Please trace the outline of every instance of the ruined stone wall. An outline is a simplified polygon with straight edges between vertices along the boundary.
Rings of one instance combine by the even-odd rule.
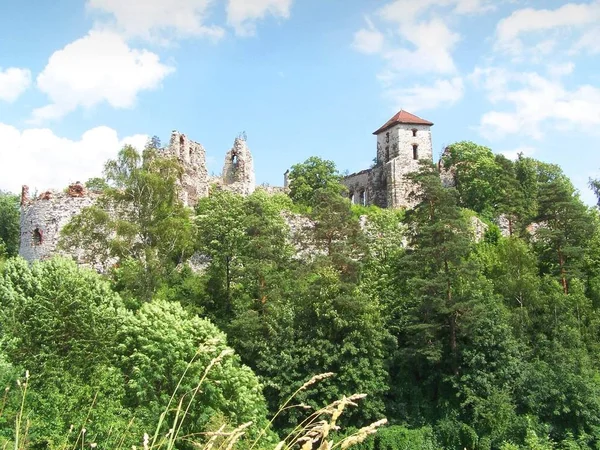
[[[176,157],[183,168],[183,172],[179,181],[180,187],[180,198],[185,205],[192,207],[196,205],[199,199],[207,197],[209,190],[209,180],[206,162],[206,152],[202,145],[189,139],[183,134],[173,130],[171,137],[169,146],[162,151],[167,155]]]
[[[372,197],[372,193],[369,182],[371,169],[367,169],[357,173],[349,175],[343,179],[343,183],[348,189],[348,196],[353,204],[369,205]]]
[[[362,192],[366,192],[366,204],[394,208],[414,206],[409,196],[415,190],[415,186],[406,179],[406,175],[419,169],[419,160],[433,160],[432,141],[430,126],[424,125],[398,124],[393,127],[377,135],[377,163],[373,168],[347,176],[343,181],[353,195],[352,198],[354,203],[359,204],[363,203]]]
[[[20,226],[21,231],[20,256],[30,262],[47,259],[58,254],[74,258],[80,264],[85,265],[89,263],[83,259],[82,252],[68,253],[59,252],[57,246],[62,228],[76,215],[80,213],[82,209],[93,205],[98,198],[98,194],[86,191],[81,184],[76,183],[63,191],[47,191],[34,199],[29,198],[27,185],[23,187]]]
[[[235,139],[232,149],[226,154],[222,176],[222,183],[224,189],[243,195],[250,195],[255,191],[256,187],[255,175],[252,156],[245,140],[239,137]]]

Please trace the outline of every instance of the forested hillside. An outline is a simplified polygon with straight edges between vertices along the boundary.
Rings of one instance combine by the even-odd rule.
[[[63,234],[62,249],[80,248],[92,258],[113,261],[110,272],[102,276],[62,258],[29,265],[18,257],[18,201],[14,195],[0,195],[0,346],[0,380],[8,387],[0,407],[0,441],[18,448],[105,448],[158,447],[152,436],[180,432],[174,448],[193,448],[212,439],[201,432],[227,431],[251,421],[235,448],[273,448],[315,410],[352,394],[368,394],[338,417],[337,449],[342,438],[385,417],[389,424],[354,448],[383,449],[600,449],[600,219],[597,208],[587,208],[560,167],[522,156],[513,161],[468,141],[449,146],[440,167],[425,162],[409,179],[418,185],[415,208],[407,211],[350,205],[334,164],[315,157],[291,169],[289,195],[269,195],[259,189],[247,198],[216,189],[192,211],[182,206],[177,197],[178,162],[159,158],[152,144],[141,154],[126,146],[116,160],[106,163],[105,178],[90,180],[88,187],[103,193],[100,202],[73,219]],[[476,240],[470,223],[475,215],[488,226],[483,239]],[[456,187],[442,187],[439,170],[451,171]],[[319,439],[313,445],[305,442],[277,448],[319,448]],[[331,374],[303,389],[311,376]],[[185,421],[178,426],[178,415],[188,405]],[[152,444],[142,444],[146,432]],[[600,182],[591,180],[598,193]]]

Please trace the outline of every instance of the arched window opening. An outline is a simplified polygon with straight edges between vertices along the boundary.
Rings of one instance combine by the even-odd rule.
[[[360,193],[360,205],[365,206],[367,205],[367,200],[366,191],[364,190],[363,189]]]
[[[33,245],[38,246],[42,244],[43,242],[43,235],[42,231],[38,228],[35,228],[32,235],[32,241]]]
[[[412,129],[412,133],[413,137],[416,137],[417,135],[417,131],[419,130],[415,129]]]
[[[182,146],[182,148],[185,144],[185,141],[183,136],[180,136],[179,143],[180,141],[180,146]]]
[[[418,153],[418,146],[419,145],[415,144],[413,146],[413,159],[416,160],[419,158]]]
[[[236,155],[232,155],[232,160],[231,158],[232,164],[235,167],[237,167],[239,160],[238,161],[238,156]]]
[[[354,193],[355,192],[351,191],[349,193],[349,199],[352,204],[356,203],[354,201]]]

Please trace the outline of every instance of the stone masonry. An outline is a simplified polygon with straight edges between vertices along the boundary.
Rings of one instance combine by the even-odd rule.
[[[348,188],[350,198],[355,204],[374,205],[393,208],[413,206],[410,197],[415,188],[406,180],[405,175],[416,170],[420,160],[432,160],[431,123],[405,111],[400,111],[373,134],[377,137],[377,157],[373,167],[345,177],[343,181]],[[236,138],[232,148],[227,152],[221,177],[209,177],[206,162],[206,152],[202,145],[189,139],[186,135],[173,130],[168,147],[161,149],[163,155],[176,158],[181,163],[183,170],[179,183],[180,198],[185,205],[193,208],[199,200],[208,196],[211,186],[243,195],[250,195],[256,190],[256,182],[252,155],[243,136]],[[29,261],[46,259],[58,253],[57,244],[63,227],[84,208],[93,205],[99,194],[87,191],[80,182],[70,185],[65,191],[47,191],[35,198],[30,198],[28,186],[23,186],[21,206],[21,236],[20,255]],[[265,186],[260,188],[273,193],[285,192],[289,182],[286,171],[283,188]],[[84,264],[78,251],[71,257]]]
[[[209,177],[206,162],[206,152],[202,145],[189,139],[186,135],[174,130],[171,135],[169,146],[160,150],[164,156],[177,158],[183,169],[178,185],[180,198],[186,206],[194,207],[199,200],[208,196],[210,185],[244,195],[250,195],[256,188],[253,159],[245,139],[238,137],[235,141],[232,149],[227,153],[222,178]],[[84,208],[91,206],[97,201],[99,194],[87,190],[80,182],[71,185],[64,191],[47,191],[34,198],[30,198],[28,186],[23,186],[21,202],[21,232],[20,255],[29,262],[47,259],[59,253],[58,244],[61,229]],[[65,256],[72,256],[80,265],[95,265],[83,260],[80,252],[76,251]],[[93,267],[101,272],[107,268]],[[271,188],[275,193],[278,188]]]
[[[226,154],[222,176],[223,188],[242,195],[250,195],[255,191],[256,187],[255,175],[253,163],[253,159],[246,142],[244,138],[240,137],[235,139],[232,149]]]
[[[420,160],[433,160],[431,129],[432,123],[405,111],[401,110],[379,129],[373,133],[377,138],[377,153],[375,165],[371,168],[345,177],[343,181],[349,191],[349,196],[353,203],[365,205],[375,205],[386,208],[412,207],[414,202],[409,197],[415,188],[405,177],[408,173],[418,170]]]
[[[190,140],[183,134],[173,130],[171,137],[169,147],[163,149],[164,155],[176,157],[183,168],[183,172],[179,181],[180,187],[180,197],[183,203],[188,206],[194,206],[200,199],[208,196],[209,188],[208,172],[206,164],[206,154],[205,150],[201,144]]]
[[[35,198],[29,198],[29,190],[28,186],[23,186],[21,201],[21,213],[20,226],[21,230],[20,255],[28,261],[41,260],[51,257],[58,253],[57,248],[61,229],[70,221],[72,217],[80,212],[83,208],[92,206],[98,197],[95,193],[86,191],[81,183],[75,183],[63,191],[47,191]],[[80,254],[69,254],[80,263],[84,263]]]

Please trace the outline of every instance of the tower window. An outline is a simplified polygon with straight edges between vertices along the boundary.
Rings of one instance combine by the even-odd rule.
[[[181,135],[179,141],[181,146],[184,146],[185,143],[183,135],[182,137]]]
[[[36,228],[33,232],[32,237],[32,241],[33,245],[37,246],[42,244],[43,242],[43,238],[42,231],[38,228]]]
[[[233,155],[232,158],[232,162],[233,166],[237,166],[238,164],[238,157],[237,155]]]
[[[390,149],[389,145],[385,147],[385,162],[388,162],[390,159]]]
[[[418,146],[417,144],[413,144],[413,159],[416,160],[419,158],[418,153]]]
[[[412,129],[412,133],[413,137],[416,137],[417,135],[417,131],[419,130],[415,129]]]

